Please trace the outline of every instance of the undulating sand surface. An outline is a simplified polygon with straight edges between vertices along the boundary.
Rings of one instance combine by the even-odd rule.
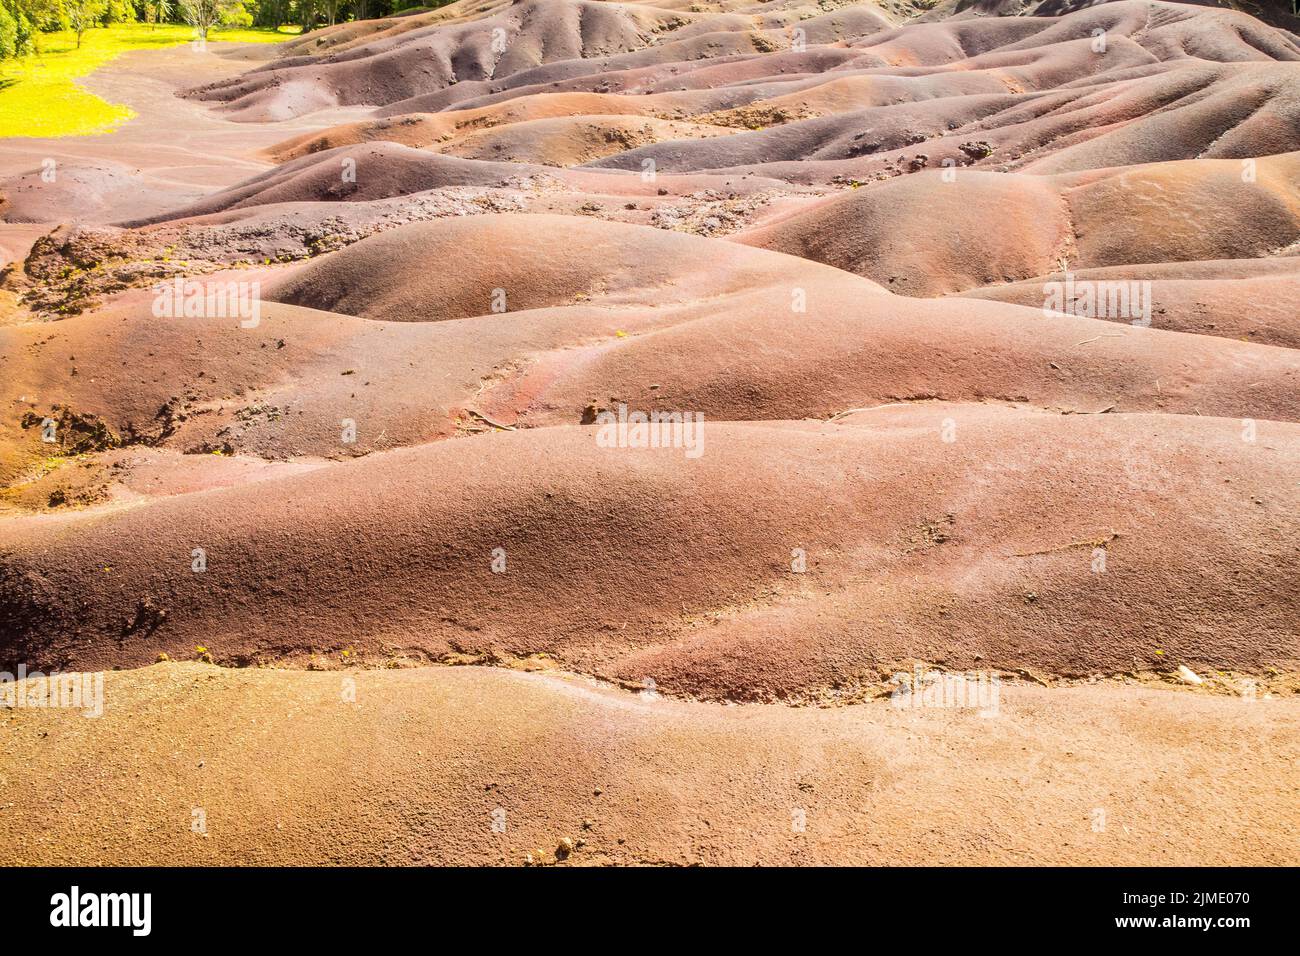
[[[0,698],[0,861],[12,864],[1300,864],[1300,42],[1283,15],[1267,22],[1210,3],[965,2],[462,0],[431,12],[325,28],[274,47],[217,45],[125,55],[85,82],[139,116],[102,137],[0,141],[0,668],[105,673],[101,716]],[[629,411],[677,416],[653,429],[609,425]]]
[[[727,707],[630,694],[571,678],[471,667],[357,671],[350,675],[277,670],[235,670],[175,663],[107,674],[104,717],[92,720],[70,711],[14,710],[0,718],[7,741],[0,812],[0,862],[64,864],[521,864],[529,857],[551,865],[566,838],[574,845],[565,865],[638,864],[1164,864],[1294,864],[1297,823],[1295,706],[1278,700],[1246,706],[1236,699],[1132,687],[1003,688],[996,717],[969,710],[900,710],[883,703],[821,710],[754,705]]]

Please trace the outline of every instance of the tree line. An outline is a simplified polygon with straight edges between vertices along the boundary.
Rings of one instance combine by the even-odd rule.
[[[76,35],[78,48],[87,30],[117,23],[146,23],[156,28],[160,24],[190,24],[200,38],[207,38],[209,31],[218,26],[278,28],[285,25],[299,25],[303,32],[349,20],[381,17],[402,11],[441,6],[451,0],[267,0],[0,0],[0,60],[42,53],[42,34],[69,30]]]

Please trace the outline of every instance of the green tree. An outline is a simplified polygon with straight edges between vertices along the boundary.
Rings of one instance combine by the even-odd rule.
[[[82,45],[83,33],[105,14],[105,0],[65,0],[65,7],[70,29],[75,32],[78,48]]]
[[[103,0],[103,8],[98,18],[99,25],[106,27],[113,23],[135,22],[137,18],[135,7],[131,0]]]
[[[242,5],[236,0],[179,0],[180,12],[187,23],[194,27],[200,41],[206,42],[210,30],[219,24],[228,22],[243,11]]]
[[[145,5],[147,19],[153,30],[160,23],[168,22],[174,14],[175,8],[171,0],[147,0]]]
[[[16,20],[5,6],[0,6],[0,59],[8,59],[17,56],[17,35],[18,29]]]
[[[39,53],[39,39],[42,31],[65,29],[71,28],[64,6],[64,0],[0,0],[1,4],[14,24],[14,56],[22,56],[32,53]]]
[[[296,21],[301,25],[303,34],[309,32],[314,25],[317,13],[316,0],[296,0],[295,5]]]
[[[289,0],[258,0],[256,8],[255,23],[261,26],[268,26],[277,28],[283,24],[290,22],[291,17]]]
[[[16,56],[23,56],[33,53],[39,53],[39,40],[40,32],[27,15],[20,11],[14,14],[16,25]]]

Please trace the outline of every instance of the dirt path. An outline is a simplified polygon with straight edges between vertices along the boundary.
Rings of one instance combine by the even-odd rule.
[[[179,97],[176,92],[246,71],[271,52],[259,44],[212,44],[206,52],[198,52],[188,45],[148,51],[134,51],[117,58],[82,81],[89,90],[111,102],[127,105],[138,114],[113,132],[97,136],[0,139],[0,181],[22,178],[21,187],[40,190],[45,196],[43,222],[110,222],[123,216],[141,216],[173,208],[272,167],[272,163],[256,154],[285,138],[360,119],[371,111],[359,108],[326,110],[285,122],[255,124],[230,122],[207,103]],[[0,224],[0,245],[12,256],[14,247],[23,248],[12,225]],[[52,184],[39,177],[48,160],[57,164]]]

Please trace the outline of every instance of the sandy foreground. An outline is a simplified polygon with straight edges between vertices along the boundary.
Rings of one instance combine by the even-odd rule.
[[[0,857],[5,864],[521,864],[530,855],[551,862],[564,837],[578,845],[568,864],[1049,864],[1120,865],[1295,864],[1298,815],[1296,767],[1300,707],[1294,700],[1244,700],[1171,689],[1099,685],[1064,688],[1002,686],[996,712],[901,709],[884,700],[832,709],[697,704],[618,691],[581,678],[465,667],[335,673],[225,669],[199,664],[167,664],[108,674],[101,719],[62,710],[15,709],[4,715]],[[202,811],[206,833],[194,832],[195,811]]]
[[[984,17],[945,3],[909,19],[870,3],[487,2],[338,27],[273,47],[129,53],[85,82],[139,116],[105,136],[0,142],[0,666],[104,674],[101,716],[25,703],[0,707],[0,864],[926,865],[1300,864],[1300,508],[1300,95],[1300,39],[1283,28],[1215,7],[1134,0]],[[653,448],[608,441],[602,424],[631,408],[700,417],[703,430]],[[158,287],[183,297],[186,279],[255,291],[256,316],[159,306]],[[1066,284],[1134,294],[1123,315],[1043,302]],[[926,689],[969,678],[982,698],[925,698]]]

